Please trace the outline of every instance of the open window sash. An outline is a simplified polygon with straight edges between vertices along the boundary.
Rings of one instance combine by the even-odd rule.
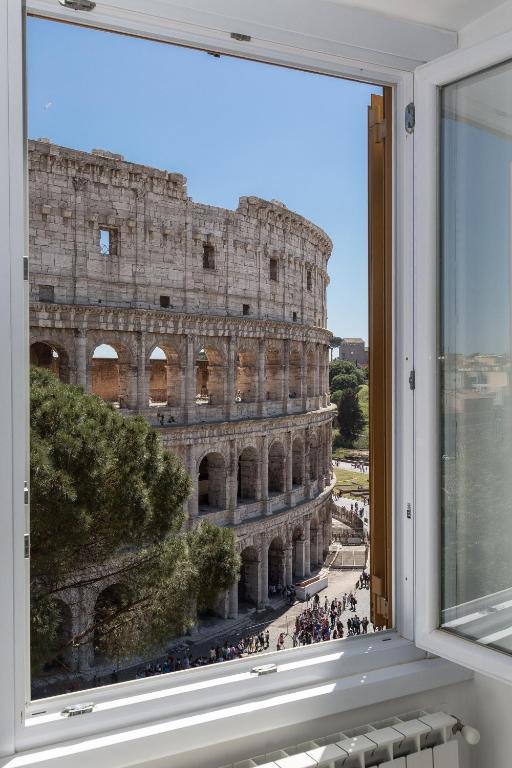
[[[415,640],[419,647],[485,674],[512,681],[512,654],[512,628],[512,569],[499,553],[510,547],[507,485],[512,481],[505,465],[512,434],[509,418],[511,377],[512,215],[512,120],[505,96],[512,87],[512,34],[508,33],[476,46],[458,51],[419,68],[415,74],[416,124],[414,134],[415,321],[414,326],[415,362]],[[488,486],[485,503],[482,486]]]

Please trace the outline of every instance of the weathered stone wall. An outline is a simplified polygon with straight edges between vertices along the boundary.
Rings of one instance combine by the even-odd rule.
[[[330,334],[326,329],[326,267],[332,244],[319,228],[277,203],[242,197],[236,212],[193,203],[187,196],[184,177],[125,162],[114,156],[83,153],[42,142],[30,142],[30,321],[31,361],[49,368],[59,377],[117,404],[123,414],[141,413],[158,429],[164,448],[180,457],[192,478],[193,490],[187,508],[190,525],[206,514],[215,524],[234,527],[243,564],[241,579],[224,597],[219,611],[225,616],[236,616],[239,601],[265,606],[269,585],[279,586],[304,578],[322,563],[331,539],[331,422],[336,408],[329,403],[328,367]],[[61,595],[69,605],[70,632],[79,634],[108,583]],[[95,660],[91,643],[76,654],[74,665],[86,674]],[[118,359],[99,358],[95,350],[104,343],[114,348]],[[109,231],[111,254],[101,253],[99,232]],[[151,356],[158,347],[160,360]]]
[[[235,212],[194,202],[188,197],[184,176],[126,162],[111,153],[85,153],[36,140],[29,143],[31,299],[47,301],[52,292],[55,303],[156,309],[168,302],[168,312],[187,312],[237,316],[245,314],[250,317],[276,319],[326,327],[327,268],[332,242],[321,229],[276,201],[269,202],[253,197],[242,197]],[[100,233],[101,229],[111,234],[111,252],[107,255],[101,252]],[[270,279],[275,269],[277,280]]]

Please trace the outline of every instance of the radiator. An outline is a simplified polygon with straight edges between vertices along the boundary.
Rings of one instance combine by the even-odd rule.
[[[457,723],[457,719],[442,712],[431,713],[416,711],[353,729],[298,744],[220,767],[223,768],[319,768],[367,768],[374,766],[381,768],[460,768],[458,742],[451,731]]]

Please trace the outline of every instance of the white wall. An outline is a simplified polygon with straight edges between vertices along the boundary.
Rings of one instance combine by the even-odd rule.
[[[459,47],[463,48],[471,46],[505,32],[512,30],[512,0],[507,1],[492,11],[482,16],[475,21],[461,29],[459,35]]]

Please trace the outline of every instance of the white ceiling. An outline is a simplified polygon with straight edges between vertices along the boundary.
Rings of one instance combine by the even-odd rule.
[[[371,10],[438,27],[457,31],[481,16],[493,10],[503,4],[503,0],[331,0],[342,4]]]

